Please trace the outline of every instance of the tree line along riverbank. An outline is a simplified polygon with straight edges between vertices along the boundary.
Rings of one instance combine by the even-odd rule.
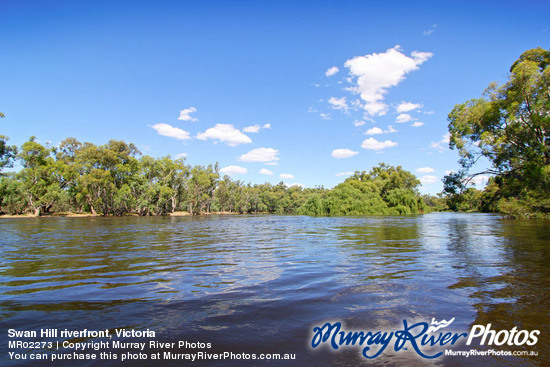
[[[418,192],[419,180],[408,171],[382,163],[368,172],[357,172],[333,189],[288,186],[281,182],[275,185],[269,183],[252,185],[220,175],[218,164],[203,166],[190,166],[182,159],[172,159],[168,156],[159,158],[143,156],[133,144],[114,140],[100,146],[90,143],[81,143],[73,138],[67,138],[57,147],[45,147],[32,137],[19,148],[10,146],[12,159],[18,159],[23,168],[17,173],[3,173],[0,179],[0,210],[4,213],[13,215],[30,213],[36,216],[55,213],[96,214],[120,216],[129,214],[140,215],[163,215],[180,212],[195,214],[218,212],[231,213],[279,213],[317,215],[417,214],[431,210]]]

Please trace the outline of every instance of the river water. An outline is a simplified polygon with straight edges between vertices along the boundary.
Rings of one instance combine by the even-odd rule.
[[[9,365],[37,365],[29,360],[9,360],[7,329],[36,330],[51,328],[74,330],[128,329],[156,331],[155,340],[167,342],[185,341],[211,344],[207,351],[216,353],[295,354],[296,359],[287,361],[232,360],[195,362],[190,365],[273,366],[439,365],[444,366],[491,365],[549,365],[550,296],[550,222],[508,221],[494,215],[479,214],[433,213],[421,216],[375,217],[238,216],[4,219],[0,219],[0,287],[1,333],[0,360]],[[421,349],[432,354],[447,349],[464,350],[537,351],[537,356],[443,356],[433,359],[422,358],[410,346],[397,351],[391,343],[377,358],[366,360],[361,346],[343,346],[335,350],[325,343],[312,349],[313,328],[323,326],[327,322],[341,322],[344,330],[389,331],[403,330],[404,323],[431,322],[433,317],[436,321],[455,319],[443,332],[468,333],[473,326],[491,324],[491,330],[541,330],[536,346],[481,346],[478,338],[471,346],[465,346],[466,337],[455,344]],[[148,359],[130,362],[136,365],[188,365],[181,361],[153,361]],[[99,361],[70,361],[67,365],[118,365],[121,361],[103,360]],[[28,356],[37,350],[17,351]],[[373,345],[371,352],[381,347]]]

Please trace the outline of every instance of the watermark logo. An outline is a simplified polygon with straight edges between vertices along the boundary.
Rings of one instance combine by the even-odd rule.
[[[454,316],[450,321],[442,320],[439,322],[436,321],[435,318],[432,318],[431,326],[428,328],[427,333],[435,332],[442,328],[444,328],[450,325],[455,319]]]
[[[525,344],[531,346],[535,345],[538,340],[539,330],[534,330],[530,332],[526,330],[519,330],[515,327],[509,331],[505,330],[496,331],[491,329],[491,324],[483,325],[474,325],[469,333],[464,332],[460,333],[443,330],[451,325],[455,319],[454,317],[448,321],[444,320],[438,321],[432,318],[431,325],[426,322],[409,323],[405,318],[401,329],[389,331],[364,331],[358,330],[348,331],[344,330],[341,322],[327,323],[321,326],[314,326],[311,341],[311,347],[315,348],[326,345],[335,350],[349,346],[362,347],[361,355],[368,359],[373,359],[381,355],[387,349],[392,347],[395,352],[412,349],[418,356],[428,359],[438,358],[444,354],[444,350],[432,350],[437,348],[452,346],[461,341],[466,340],[466,345],[470,345],[474,341],[479,341],[481,345],[500,345],[520,346]]]
[[[466,343],[466,345],[470,345],[473,340],[477,338],[481,338],[480,345],[485,345],[486,341],[489,346],[495,345],[500,346],[504,345],[513,346],[521,346],[525,344],[529,346],[534,346],[538,341],[539,330],[534,330],[530,332],[526,330],[522,330],[518,331],[517,327],[514,327],[510,330],[501,330],[499,331],[491,330],[491,324],[485,325],[474,325],[471,330],[470,334]]]

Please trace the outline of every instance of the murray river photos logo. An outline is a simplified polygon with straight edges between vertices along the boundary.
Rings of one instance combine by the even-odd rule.
[[[491,324],[483,325],[474,325],[469,332],[458,333],[443,330],[451,325],[455,318],[448,321],[444,320],[438,321],[432,319],[431,325],[426,322],[410,323],[404,318],[403,323],[403,328],[395,331],[343,331],[341,322],[325,323],[322,327],[317,326],[313,328],[313,334],[311,342],[312,349],[325,345],[335,350],[349,346],[362,347],[361,355],[368,359],[373,359],[379,356],[387,349],[393,348],[395,352],[412,349],[421,357],[428,359],[438,358],[444,354],[443,350],[433,350],[442,347],[447,348],[465,340],[467,346],[478,343],[474,345],[501,346],[505,345],[512,346],[534,346],[538,342],[539,330],[528,331],[524,330],[518,330],[516,326],[509,330],[492,330]]]

